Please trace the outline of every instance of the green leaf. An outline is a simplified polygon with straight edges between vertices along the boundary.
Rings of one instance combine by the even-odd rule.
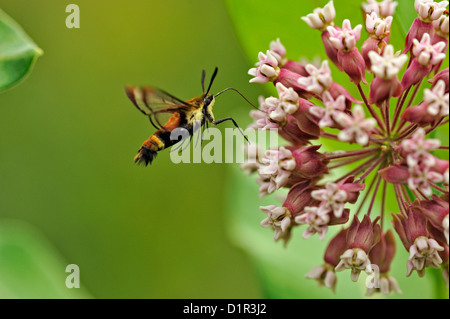
[[[63,257],[59,254],[51,243],[37,230],[24,222],[12,220],[0,220],[0,299],[11,298],[34,298],[44,299],[48,298],[57,299],[65,298],[69,299],[78,298],[93,298],[86,289],[81,281],[80,288],[66,288],[66,277],[70,274],[65,272],[67,266],[70,262],[65,261]],[[80,267],[80,280],[82,277],[82,267]]]
[[[4,90],[16,84],[26,76],[30,71],[36,60],[43,52],[26,34],[20,26],[10,17],[6,13],[0,9],[0,91]]]

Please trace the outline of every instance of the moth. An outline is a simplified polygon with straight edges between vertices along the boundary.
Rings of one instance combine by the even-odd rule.
[[[228,121],[232,122],[234,126],[240,130],[246,140],[248,141],[236,122],[232,117],[227,117],[216,121],[213,112],[213,107],[217,96],[229,90],[233,90],[240,94],[246,101],[252,105],[239,91],[233,88],[227,88],[216,94],[209,94],[211,88],[218,71],[217,66],[213,73],[207,89],[205,92],[205,70],[202,71],[201,83],[203,94],[185,101],[184,101],[163,90],[148,86],[141,87],[129,85],[125,86],[125,91],[128,97],[140,112],[149,118],[151,124],[155,127],[156,131],[146,140],[142,144],[137,154],[134,159],[135,163],[147,165],[152,163],[158,152],[176,144],[183,140],[181,136],[175,139],[171,137],[172,131],[178,128],[184,128],[192,138],[197,123],[199,123],[201,128],[209,124],[216,125]]]

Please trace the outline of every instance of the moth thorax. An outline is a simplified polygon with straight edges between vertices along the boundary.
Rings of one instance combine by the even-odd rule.
[[[207,107],[207,116],[208,116],[210,121],[214,121],[214,117],[213,112],[212,110],[215,102],[215,99],[213,98]]]

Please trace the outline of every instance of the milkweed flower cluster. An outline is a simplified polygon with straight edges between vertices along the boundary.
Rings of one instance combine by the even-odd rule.
[[[396,49],[389,43],[392,22],[398,2],[389,0],[378,1],[370,0],[362,5],[367,39],[361,39],[363,24],[355,25],[346,18],[340,27],[335,24],[336,12],[332,1],[302,18],[308,26],[319,31],[328,60],[317,66],[288,59],[287,51],[279,39],[271,43],[268,51],[259,53],[255,67],[249,70],[251,83],[274,84],[278,93],[276,97],[260,97],[258,110],[251,111],[250,115],[254,120],[250,127],[258,129],[276,129],[287,144],[276,149],[257,150],[243,167],[258,175],[260,197],[288,188],[287,196],[282,205],[272,205],[259,207],[266,217],[260,224],[273,230],[275,241],[281,240],[286,245],[291,239],[294,227],[303,229],[303,239],[317,235],[322,241],[333,227],[337,234],[331,239],[324,255],[324,262],[306,275],[334,291],[337,283],[336,271],[350,270],[352,280],[357,281],[361,271],[371,274],[374,264],[380,270],[378,286],[368,288],[367,294],[401,292],[396,281],[389,273],[396,251],[395,233],[410,256],[405,262],[408,276],[414,271],[423,277],[426,267],[442,268],[444,281],[448,284],[449,250],[449,171],[448,148],[431,135],[437,130],[448,130],[449,102],[449,88],[448,69],[440,70],[448,46],[449,18],[445,13],[448,1],[415,0],[414,5],[417,15],[405,39],[405,47]],[[359,95],[353,96],[342,85],[333,81],[330,67],[331,63],[348,76],[349,84],[355,86]],[[388,191],[396,195],[397,211],[387,212],[386,205]],[[329,149],[327,139],[343,148]],[[375,202],[380,199],[382,207],[376,208]]]

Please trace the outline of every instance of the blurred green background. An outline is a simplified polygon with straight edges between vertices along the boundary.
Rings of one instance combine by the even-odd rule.
[[[17,21],[45,53],[37,62],[31,75],[19,86],[0,94],[0,240],[4,248],[0,250],[0,297],[72,297],[79,293],[65,288],[65,265],[74,263],[80,266],[82,295],[101,298],[254,298],[262,296],[254,273],[245,255],[228,241],[224,224],[225,186],[227,182],[226,166],[231,164],[172,164],[168,152],[161,152],[151,168],[137,167],[132,160],[142,142],[154,131],[147,119],[138,112],[127,98],[123,90],[125,84],[156,85],[185,100],[201,94],[200,78],[202,69],[206,69],[208,79],[215,67],[220,68],[212,91],[234,86],[254,101],[263,88],[248,85],[247,70],[249,66],[240,48],[222,1],[101,1],[77,0],[80,10],[80,29],[69,29],[65,26],[67,2],[56,0],[31,1],[27,0],[0,1],[0,8]],[[235,94],[222,94],[215,107],[216,117],[234,116],[244,128],[249,122],[249,106]],[[51,285],[44,277],[58,277]],[[46,255],[49,249],[59,258]]]

